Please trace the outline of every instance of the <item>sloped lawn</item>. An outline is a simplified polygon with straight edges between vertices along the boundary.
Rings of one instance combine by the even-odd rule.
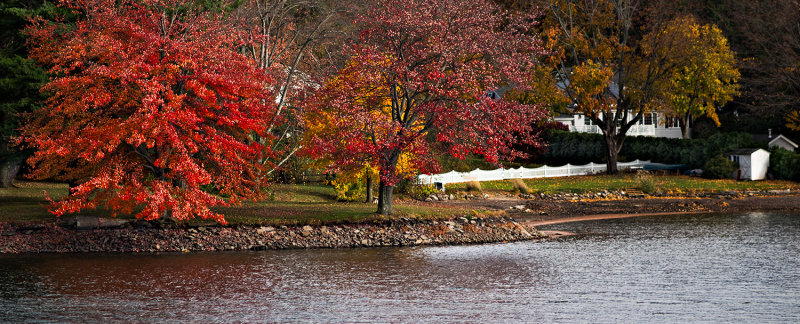
[[[333,189],[323,185],[287,185],[279,184],[272,187],[273,199],[259,202],[246,202],[239,206],[219,207],[214,209],[224,215],[230,224],[294,225],[299,224],[328,224],[382,220],[385,216],[375,214],[376,205],[354,202],[336,202]],[[66,184],[35,182],[17,182],[17,188],[0,188],[0,222],[55,222],[56,218],[47,211],[47,204],[43,191],[55,200],[67,194],[68,188]],[[469,215],[475,213],[467,209],[433,206],[409,201],[395,200],[395,217],[430,218],[449,218],[459,215]],[[109,213],[104,209],[80,212],[80,215],[108,217]],[[195,218],[190,224],[209,224],[214,222]],[[134,218],[131,216],[121,216],[120,218]]]

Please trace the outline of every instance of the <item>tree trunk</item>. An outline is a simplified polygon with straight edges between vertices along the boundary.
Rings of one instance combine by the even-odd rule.
[[[390,215],[392,212],[392,198],[394,186],[390,186],[386,185],[382,179],[379,184],[378,213],[384,215]]]
[[[400,155],[400,151],[393,151],[388,153],[385,157],[381,159],[381,165],[379,178],[380,176],[379,185],[378,209],[377,213],[384,215],[389,215],[393,212],[392,205],[392,196],[396,179],[396,168]]]
[[[13,159],[2,162],[0,165],[0,188],[9,188],[13,186],[13,181],[18,173],[20,168],[21,162],[20,160]]]
[[[367,171],[366,172],[366,198],[365,203],[372,203],[373,199],[374,199],[373,194],[373,188],[372,178],[369,170]]]
[[[688,128],[689,122],[689,118],[691,118],[687,115],[683,115],[685,116],[680,117],[679,122],[683,139],[689,139]]]
[[[617,167],[618,159],[618,154],[622,143],[616,135],[612,134],[604,133],[607,149],[607,174],[616,174],[619,172]]]

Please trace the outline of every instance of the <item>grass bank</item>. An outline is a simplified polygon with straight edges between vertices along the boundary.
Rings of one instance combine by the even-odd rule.
[[[287,185],[279,184],[273,186],[274,198],[268,201],[246,202],[239,206],[215,208],[215,211],[222,213],[230,224],[273,225],[338,224],[386,219],[385,216],[375,214],[376,206],[372,204],[339,202],[335,200],[335,194],[332,188],[322,185]],[[47,211],[47,202],[44,197],[43,191],[55,199],[65,196],[68,191],[67,184],[35,182],[18,182],[15,188],[0,188],[0,222],[54,222],[58,219]],[[395,201],[396,214],[391,217],[406,217],[422,219],[440,219],[473,214],[473,211],[449,206],[440,207],[423,205],[410,201]],[[78,215],[108,217],[108,211],[99,209],[82,212]],[[212,224],[212,220],[192,219],[189,224],[195,225]],[[134,218],[131,216],[122,216],[119,218]]]

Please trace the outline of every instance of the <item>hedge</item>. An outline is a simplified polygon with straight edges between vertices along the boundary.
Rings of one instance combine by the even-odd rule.
[[[626,138],[619,155],[619,161],[648,160],[655,162],[671,164],[685,164],[692,168],[701,168],[713,157],[739,148],[752,147],[758,147],[753,140],[752,136],[746,133],[718,133],[706,139],[676,139],[640,136],[631,136]],[[599,134],[595,134],[559,131],[550,131],[544,137],[549,146],[548,150],[534,159],[537,163],[552,165],[575,164],[585,164],[590,162],[605,163],[606,157],[606,148],[603,136]]]
[[[771,150],[770,161],[770,168],[773,175],[776,179],[782,179],[796,181],[800,182],[800,154],[780,148],[775,148]]]

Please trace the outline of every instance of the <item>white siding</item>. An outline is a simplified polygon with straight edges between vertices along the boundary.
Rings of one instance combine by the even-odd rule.
[[[649,136],[669,138],[682,138],[680,127],[667,127],[662,123],[665,119],[663,115],[658,113],[652,124],[645,124],[644,119],[638,124],[631,127],[626,135],[631,136]],[[601,130],[590,122],[587,124],[587,117],[581,114],[573,114],[572,118],[560,116],[554,120],[566,125],[571,132],[578,132],[602,134]]]
[[[662,125],[659,125],[655,130],[655,135],[653,135],[657,137],[672,138],[682,138],[681,128],[677,127],[671,127],[667,128]],[[691,133],[690,131],[690,136],[688,137],[691,137]]]
[[[747,155],[732,155],[731,158],[734,161],[739,163],[738,177],[742,180],[764,180],[766,177],[769,165],[769,160],[770,154],[767,150],[759,149]]]
[[[739,173],[738,177],[743,180],[752,180],[752,179],[751,156],[745,155],[740,155],[738,159],[739,167]]]
[[[782,135],[778,137],[769,142],[769,147],[779,147],[790,151],[794,151],[797,147],[794,143],[789,141],[784,137]]]
[[[766,176],[769,165],[769,161],[770,153],[762,149],[760,149],[755,152],[751,154],[750,176],[749,180],[762,180],[766,179]]]

